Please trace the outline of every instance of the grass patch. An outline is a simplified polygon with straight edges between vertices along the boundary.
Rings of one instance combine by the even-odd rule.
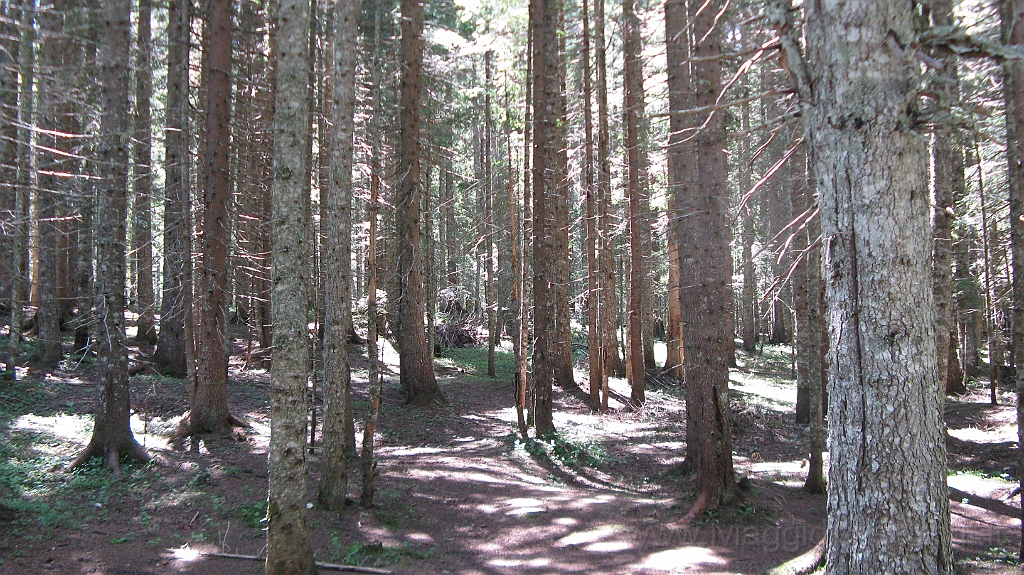
[[[423,560],[429,559],[433,554],[434,548],[420,549],[408,544],[397,547],[386,547],[380,541],[367,544],[357,542],[347,546],[341,543],[337,534],[332,534],[332,543],[335,548],[332,557],[343,565],[354,566],[382,567],[394,564],[404,559]]]
[[[441,357],[437,359],[438,363],[445,366],[464,369],[467,374],[482,377],[487,377],[488,358],[488,349],[485,344],[477,347],[465,348],[448,348],[444,349]],[[514,355],[509,349],[495,348],[495,376],[499,379],[512,379],[515,368],[515,360]]]

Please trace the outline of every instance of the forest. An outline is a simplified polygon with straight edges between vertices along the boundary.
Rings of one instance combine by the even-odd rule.
[[[1024,368],[1024,191],[1024,0],[160,0],[0,0],[0,573],[193,574],[237,573],[594,574],[708,573],[953,575],[1019,573],[1024,556]]]

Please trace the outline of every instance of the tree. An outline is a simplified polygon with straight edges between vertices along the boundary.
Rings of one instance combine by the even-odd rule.
[[[1006,103],[1007,145],[1012,267],[1013,350],[1018,366],[1016,377],[1017,405],[1018,445],[1024,445],[1024,370],[1021,363],[1024,356],[1024,218],[1024,155],[1020,147],[1024,133],[1024,64],[1018,61],[1006,61],[1005,66],[1004,86]],[[1024,45],[1024,0],[1012,0],[1004,3],[1002,15],[1004,42],[1017,47]],[[1024,450],[1018,450],[1018,469],[1024,469]],[[1018,556],[1024,558],[1024,524],[1022,524],[1022,537]],[[1024,488],[1024,474],[1020,480]]]
[[[167,374],[176,377],[185,377],[189,372],[186,360],[186,320],[191,304],[191,223],[188,166],[188,66],[190,19],[190,2],[186,0],[170,0],[168,11],[168,47],[167,96],[165,140],[166,152],[164,166],[165,173],[163,286],[162,290],[160,326],[154,363]]]
[[[730,234],[727,224],[728,191],[724,145],[724,116],[714,108],[721,91],[721,33],[714,24],[721,2],[712,1],[701,9],[693,20],[693,87],[696,108],[707,111],[697,115],[695,123],[702,128],[696,133],[696,154],[701,176],[696,185],[680,188],[676,229],[680,263],[680,297],[683,316],[685,390],[688,430],[687,435],[688,453],[695,457],[690,466],[697,473],[698,499],[687,515],[690,520],[705,509],[735,498],[736,492],[732,461],[732,445],[728,390],[728,366],[732,342],[729,321],[731,293]],[[673,12],[666,20],[667,34],[684,34],[677,26],[686,19]],[[670,74],[679,74],[678,67],[686,63],[674,59],[681,52],[673,51],[673,60],[669,61]],[[686,183],[672,181],[669,186],[680,186]]]
[[[590,60],[590,19],[588,5],[588,0],[582,0],[582,45],[581,60],[584,106],[584,157],[583,168],[586,206],[587,296],[589,379],[589,401],[593,409],[600,409],[602,388],[605,375],[605,367],[602,358],[601,308],[599,282],[597,222],[597,197],[598,191],[595,186],[594,169],[594,148],[591,69]]]
[[[196,345],[196,377],[190,394],[189,431],[193,434],[224,432],[241,423],[229,414],[227,403],[228,348],[226,317],[229,243],[231,236],[229,163],[230,139],[232,25],[232,0],[210,0],[210,18],[205,28],[209,72],[206,91],[205,178],[202,222],[202,271],[199,288],[199,318]]]
[[[401,56],[403,67],[400,84],[401,126],[395,223],[397,240],[397,271],[399,292],[397,337],[400,357],[400,381],[410,404],[429,405],[436,401],[446,402],[437,384],[433,369],[432,350],[427,349],[424,325],[424,306],[420,233],[421,186],[420,169],[421,105],[423,54],[423,5],[417,0],[401,0]]]
[[[931,282],[931,257],[926,150],[912,115],[920,83],[914,52],[893,49],[915,39],[912,4],[862,0],[841,4],[805,3],[808,68],[804,71],[792,36],[782,45],[805,107],[804,119],[819,195],[826,263],[830,348],[828,525],[827,573],[890,573],[920,574],[953,573],[945,453],[937,379],[935,312]],[[789,30],[786,1],[775,13],[783,33]]]
[[[555,432],[552,410],[552,388],[556,382],[568,388],[573,382],[563,380],[561,333],[558,327],[559,308],[558,299],[562,293],[557,287],[560,274],[559,263],[555,261],[562,253],[558,237],[565,229],[559,229],[558,204],[565,189],[562,169],[565,159],[564,133],[559,125],[564,121],[560,75],[560,55],[557,30],[561,11],[561,0],[531,0],[531,20],[530,25],[533,47],[533,135],[534,141],[532,165],[533,200],[533,264],[534,326],[533,381],[536,434],[542,436]]]
[[[133,194],[132,250],[135,270],[138,318],[136,340],[153,345],[157,340],[154,310],[152,231],[151,207],[153,194],[152,177],[152,136],[151,115],[152,77],[152,39],[151,28],[152,0],[138,0],[138,30],[136,38],[137,54],[136,69],[134,163]]]
[[[646,280],[644,253],[646,246],[642,229],[645,223],[643,216],[643,198],[646,188],[646,166],[641,165],[639,136],[641,117],[643,113],[643,67],[641,57],[640,21],[635,12],[633,0],[623,0],[624,115],[628,197],[629,203],[630,277],[628,316],[627,374],[631,385],[631,402],[639,408],[645,401],[644,389],[645,367],[643,317],[644,308],[643,299]]]
[[[307,405],[306,398],[309,369],[307,317],[308,295],[309,212],[308,183],[302,181],[308,159],[309,106],[307,89],[309,48],[308,31],[310,4],[308,0],[285,0],[279,3],[276,26],[276,70],[272,199],[272,300],[274,356],[271,369],[271,436],[269,448],[269,475],[266,575],[312,575],[316,573],[306,518],[306,457]]]
[[[120,459],[125,456],[146,462],[151,458],[144,448],[136,442],[130,427],[127,351],[124,343],[126,233],[128,173],[129,167],[128,140],[121,136],[131,130],[128,99],[130,70],[129,64],[130,0],[112,0],[104,4],[102,42],[100,48],[100,73],[102,100],[100,164],[101,168],[101,185],[98,197],[98,219],[106,223],[97,231],[97,281],[95,338],[97,350],[97,366],[101,378],[92,437],[84,451],[70,466],[75,467],[94,457],[103,457],[104,465],[120,476]]]
[[[358,20],[360,4],[354,0],[338,0],[335,5],[334,16],[332,95],[333,100],[330,180],[322,206],[322,228],[325,234],[322,261],[325,276],[324,293],[326,319],[323,356],[324,394],[323,468],[318,495],[320,503],[335,510],[344,505],[347,482],[348,442],[345,431],[346,420],[351,418],[351,379],[346,345],[352,324],[351,311],[351,261],[353,134],[354,130],[356,47],[358,36]],[[371,223],[374,232],[376,223]]]

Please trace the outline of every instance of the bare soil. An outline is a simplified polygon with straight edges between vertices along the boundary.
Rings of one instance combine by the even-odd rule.
[[[509,357],[501,356],[498,379],[477,372],[487,350],[449,350],[437,363],[439,379],[450,405],[416,409],[404,405],[399,394],[394,353],[387,350],[388,371],[378,440],[380,460],[374,508],[352,505],[339,514],[313,508],[309,515],[318,562],[384,567],[398,574],[557,574],[758,573],[813,548],[824,532],[825,497],[802,492],[807,429],[793,424],[795,393],[787,351],[770,347],[763,356],[740,357],[741,368],[732,373],[736,471],[751,482],[739,501],[703,516],[690,528],[675,527],[696,497],[689,477],[680,471],[685,447],[684,408],[679,387],[658,377],[641,412],[629,412],[617,400],[607,415],[593,414],[570,393],[556,389],[558,440],[549,443],[523,442],[515,434]],[[244,371],[244,345],[236,343],[229,388],[231,409],[252,425],[241,434],[203,438],[196,446],[168,440],[188,401],[183,381],[149,374],[133,376],[133,429],[159,461],[146,465],[128,464],[120,480],[95,465],[71,472],[62,469],[88,441],[96,386],[88,365],[48,371],[33,368],[15,384],[0,384],[0,503],[14,514],[0,514],[0,574],[48,573],[132,575],[262,573],[263,563],[207,556],[216,552],[259,555],[264,551],[263,517],[267,484],[268,374],[260,370]],[[1016,573],[1020,496],[1008,497],[1017,481],[1014,396],[1004,391],[1001,406],[990,406],[981,384],[970,396],[948,399],[950,485],[966,496],[952,503],[957,558],[965,573]],[[366,407],[365,347],[351,347],[358,419]],[[318,473],[318,449],[309,455],[311,502]],[[354,462],[349,496],[358,501],[358,462]],[[624,382],[612,380],[614,393],[629,396]]]

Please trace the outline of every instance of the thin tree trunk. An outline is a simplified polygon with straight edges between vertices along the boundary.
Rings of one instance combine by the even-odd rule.
[[[643,318],[644,307],[642,300],[646,278],[643,252],[645,248],[641,229],[643,225],[642,205],[646,187],[646,173],[640,161],[639,125],[643,106],[643,70],[641,58],[640,22],[635,13],[633,0],[623,0],[622,7],[623,14],[624,120],[629,216],[628,220],[630,256],[629,293],[627,351],[628,366],[627,373],[631,389],[631,403],[636,407],[642,406],[645,401],[644,386],[646,373],[645,368]]]
[[[191,306],[191,241],[189,180],[187,167],[188,155],[188,74],[190,15],[190,2],[186,0],[170,0],[168,14],[168,57],[165,143],[166,151],[165,159],[164,248],[163,279],[160,326],[154,361],[167,375],[184,378],[187,374],[185,329],[186,309]]]
[[[152,0],[139,0],[136,73],[134,165],[135,170],[132,236],[132,251],[134,255],[138,315],[136,340],[143,343],[154,344],[157,340],[154,304],[151,218],[151,209],[153,196],[152,177],[152,154],[151,99],[152,93],[151,20]]]
[[[582,0],[582,11],[583,33],[581,60],[584,107],[584,162],[583,166],[586,203],[586,241],[588,273],[587,278],[587,293],[589,388],[590,405],[592,409],[599,409],[601,402],[601,394],[604,377],[604,365],[602,359],[601,307],[599,285],[597,221],[597,197],[598,191],[595,187],[594,168],[594,149],[592,95],[590,52],[590,20],[588,0]]]
[[[35,117],[34,73],[35,67],[35,0],[24,0],[21,10],[18,63],[21,79],[18,98],[18,169],[14,216],[12,252],[12,278],[10,296],[11,315],[6,377],[12,380],[16,380],[16,370],[22,337],[23,310],[28,284],[26,259],[29,233],[28,217],[30,190],[33,186],[34,169],[32,163],[31,135],[30,126],[34,125]]]
[[[492,51],[488,50],[484,55],[485,80],[484,111],[485,121],[483,153],[484,163],[485,225],[484,236],[488,339],[488,375],[495,378],[495,348],[498,338],[496,315],[496,293],[495,278],[494,199],[492,175],[492,143],[493,139],[491,113],[492,73],[491,69]]]
[[[373,459],[374,437],[378,421],[382,386],[379,363],[378,334],[377,271],[378,206],[380,186],[381,150],[379,117],[381,84],[380,75],[381,60],[380,49],[380,12],[374,11],[374,53],[372,73],[373,83],[373,118],[371,126],[371,139],[370,198],[368,206],[369,229],[368,254],[367,304],[368,330],[367,345],[368,365],[368,380],[370,388],[370,400],[362,445],[361,461],[362,466],[361,506],[368,507],[372,505],[376,472],[376,464]]]
[[[269,482],[266,574],[271,575],[312,575],[316,573],[306,517],[306,395],[309,372],[307,333],[308,277],[309,215],[308,182],[302,182],[307,162],[309,121],[307,84],[309,51],[308,28],[310,4],[308,0],[282,0],[278,8],[275,115],[273,124],[274,160],[272,191],[272,305],[274,321],[274,359],[271,370],[271,436],[269,448]]]
[[[323,254],[326,318],[323,355],[324,398],[323,465],[318,494],[319,503],[331,509],[340,509],[344,505],[348,479],[347,458],[349,449],[345,431],[347,420],[352,418],[351,403],[351,378],[346,346],[352,325],[350,288],[351,282],[352,174],[354,149],[355,75],[360,4],[354,0],[338,0],[334,7],[332,95],[333,100],[330,171],[330,181],[321,205],[324,240]]]

